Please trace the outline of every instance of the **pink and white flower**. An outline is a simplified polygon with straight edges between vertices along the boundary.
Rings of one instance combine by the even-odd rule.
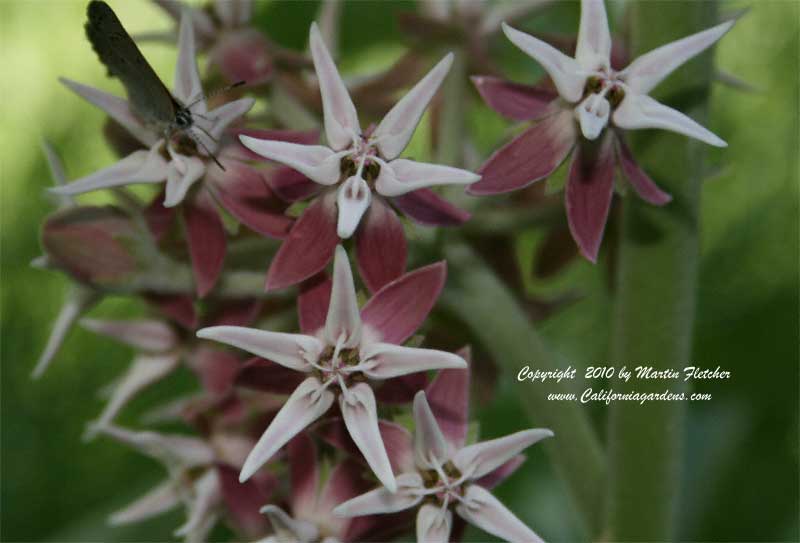
[[[452,62],[452,54],[447,55],[405,96],[392,108],[375,128],[362,131],[354,104],[316,26],[312,24],[310,32],[310,46],[321,91],[327,145],[303,145],[241,136],[242,143],[257,154],[295,169],[317,184],[303,191],[304,197],[323,190],[300,217],[271,264],[267,279],[267,289],[281,288],[306,279],[321,270],[328,262],[338,241],[355,235],[361,274],[369,288],[374,291],[401,274],[405,270],[406,245],[403,229],[388,199],[392,199],[397,207],[423,224],[463,222],[464,216],[426,188],[437,185],[468,184],[480,179],[476,174],[452,167],[398,158],[408,144],[424,111],[445,77]]]
[[[323,323],[315,304],[300,303],[301,321],[313,333],[299,334],[280,333],[233,326],[217,326],[198,330],[197,336],[235,346],[274,363],[306,375],[305,379],[297,386],[249,455],[240,474],[240,480],[246,481],[293,437],[327,413],[337,403],[349,433],[378,479],[390,489],[397,488],[385,447],[379,433],[376,399],[373,389],[377,382],[414,373],[443,368],[466,367],[466,362],[459,356],[441,351],[400,346],[425,319],[442,287],[445,273],[444,263],[435,264],[408,274],[385,286],[359,311],[352,273],[344,248],[337,246],[329,305]],[[318,289],[309,296],[328,297],[324,289]]]
[[[490,77],[474,77],[473,81],[489,106],[513,120],[538,122],[492,155],[480,169],[482,179],[467,189],[473,195],[497,194],[517,190],[551,175],[572,151],[573,155],[566,188],[565,200],[570,229],[583,255],[594,263],[597,257],[614,189],[614,175],[617,164],[640,197],[655,205],[664,205],[671,200],[636,163],[622,135],[623,130],[658,128],[679,133],[717,147],[727,146],[724,141],[686,115],[651,98],[648,93],[677,68],[712,45],[730,30],[735,21],[730,21],[658,48],[640,57],[621,70],[615,70],[611,64],[612,44],[603,0],[582,0],[581,19],[575,57],[570,57],[543,41],[505,25],[502,29],[510,41],[542,65],[549,75],[555,90],[514,84]]]

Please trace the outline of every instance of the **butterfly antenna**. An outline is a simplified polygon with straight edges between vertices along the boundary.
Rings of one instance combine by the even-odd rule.
[[[239,81],[217,90],[206,96],[202,94],[197,98],[190,103],[186,108],[187,109],[192,107],[201,101],[209,99],[243,85],[247,82],[244,81]]]
[[[200,146],[222,171],[226,171],[225,167],[223,166],[217,158],[200,139],[193,134],[189,130],[186,133],[190,139]]]

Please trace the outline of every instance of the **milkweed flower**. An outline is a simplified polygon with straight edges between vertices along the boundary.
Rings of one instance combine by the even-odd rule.
[[[389,203],[389,199],[412,217],[427,223],[453,223],[464,217],[430,191],[419,193],[420,189],[438,185],[468,184],[480,179],[475,173],[443,165],[423,163],[398,157],[407,146],[427,106],[445,77],[452,63],[452,53],[446,56],[390,110],[375,128],[361,131],[356,108],[314,22],[310,31],[310,47],[321,92],[327,145],[304,145],[240,136],[241,142],[255,153],[295,169],[319,186],[308,189],[311,194],[322,188],[323,192],[310,204],[297,221],[272,262],[267,277],[267,289],[276,289],[297,283],[317,273],[328,263],[339,240],[355,235],[361,274],[369,288],[374,291],[403,272],[405,266],[406,244],[402,226]],[[414,197],[396,200],[415,193]]]
[[[636,59],[619,72],[610,65],[612,44],[603,0],[582,0],[580,25],[575,57],[570,57],[545,42],[504,24],[503,30],[508,39],[544,67],[556,90],[513,84],[489,77],[477,77],[472,79],[488,105],[500,113],[515,120],[534,120],[538,122],[492,155],[480,169],[482,179],[467,189],[473,195],[499,194],[519,189],[551,175],[571,152],[572,158],[565,194],[565,202],[570,230],[583,255],[594,263],[598,253],[613,194],[615,169],[618,165],[639,196],[653,205],[664,205],[671,200],[637,164],[623,137],[623,130],[658,128],[679,133],[717,147],[727,146],[724,141],[686,115],[651,98],[649,92],[677,68],[712,45],[730,30],[735,21],[729,21],[658,48]]]
[[[337,403],[349,433],[378,479],[388,488],[395,489],[396,485],[390,463],[379,431],[376,399],[372,388],[380,381],[419,372],[443,368],[466,367],[466,362],[454,353],[400,346],[421,323],[441,289],[444,279],[444,264],[435,264],[408,274],[385,286],[359,311],[353,279],[346,252],[339,245],[336,250],[329,306],[324,322],[313,334],[287,334],[233,326],[217,326],[198,330],[197,336],[231,345],[307,376],[295,389],[249,455],[241,471],[240,480],[246,481],[294,436],[328,412]],[[310,314],[300,318],[307,320],[313,318]]]
[[[488,441],[465,446],[467,432],[465,383],[467,379],[465,370],[444,370],[427,390],[440,401],[434,404],[435,414],[427,399],[426,391],[419,391],[414,399],[413,412],[415,426],[413,440],[402,430],[395,429],[392,449],[393,463],[398,469],[396,492],[386,488],[378,488],[338,505],[333,513],[343,517],[395,513],[413,508],[417,509],[416,532],[418,542],[448,542],[453,526],[453,511],[463,519],[487,532],[513,543],[533,543],[543,541],[490,493],[489,489],[516,469],[522,461],[519,452],[552,434],[548,429],[531,429]]]

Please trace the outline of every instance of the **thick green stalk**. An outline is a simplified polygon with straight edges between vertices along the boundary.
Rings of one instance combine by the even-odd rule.
[[[633,148],[641,165],[662,188],[673,195],[673,201],[662,208],[649,205],[631,193],[625,196],[616,279],[617,295],[614,311],[612,359],[616,365],[651,366],[656,369],[680,369],[690,364],[696,297],[698,246],[699,201],[705,144],[680,136],[661,131],[638,135]],[[683,447],[685,404],[680,402],[652,402],[644,405],[620,401],[611,404],[609,430],[609,479],[610,491],[607,539],[613,541],[669,541],[674,539]],[[660,45],[716,24],[716,4],[712,1],[697,2],[638,2],[632,6],[633,52],[635,57]],[[680,69],[658,88],[657,97],[703,123],[706,116],[709,91],[709,74],[713,73],[711,55],[706,53]],[[686,389],[682,382],[632,379],[626,383],[613,382],[614,391],[680,392]]]
[[[526,366],[544,371],[564,369],[566,365],[559,364],[553,354],[549,352],[532,326],[527,315],[509,290],[477,255],[464,245],[450,239],[445,254],[449,266],[459,271],[450,276],[439,306],[455,315],[468,326],[476,339],[509,374],[516,375]],[[547,400],[548,393],[569,393],[568,379],[559,383],[549,380],[546,384],[523,381],[515,388],[532,424],[552,429],[556,436],[544,443],[560,475],[566,482],[575,503],[585,522],[586,537],[596,534],[602,520],[602,502],[605,485],[605,457],[585,410],[576,402]]]

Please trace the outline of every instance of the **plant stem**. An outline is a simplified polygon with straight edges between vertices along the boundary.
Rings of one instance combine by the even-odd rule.
[[[507,372],[516,375],[526,365],[543,371],[564,369],[547,349],[529,321],[528,317],[508,289],[476,254],[463,244],[450,239],[446,251],[448,266],[460,272],[449,277],[440,305],[468,325],[476,339]],[[585,411],[577,402],[559,402],[555,404],[547,400],[548,393],[570,392],[566,380],[560,383],[522,382],[516,387],[521,403],[534,424],[548,427],[554,431],[555,439],[545,441],[545,446],[562,478],[566,481],[573,498],[585,522],[587,539],[598,531],[602,518],[602,504],[605,476],[605,457]]]
[[[661,187],[673,195],[673,201],[662,208],[649,205],[630,193],[625,197],[616,280],[617,293],[613,318],[612,360],[621,367],[651,366],[656,369],[680,369],[690,363],[695,310],[698,249],[699,197],[703,171],[704,143],[659,130],[655,135],[644,134],[634,142],[641,164]],[[669,541],[675,538],[676,506],[682,467],[685,407],[683,403],[663,401],[640,405],[635,402],[616,402],[611,404],[609,414],[609,499],[607,540],[615,541]],[[663,44],[709,27],[716,23],[716,4],[712,1],[698,2],[639,2],[632,6],[634,57]],[[681,103],[679,109],[702,122],[706,115],[709,90],[709,74],[713,73],[711,55],[707,53],[679,70],[659,87],[661,97],[692,97],[692,104]],[[634,377],[628,382],[614,381],[615,391],[660,392],[685,392],[687,387],[676,381],[638,380]]]

